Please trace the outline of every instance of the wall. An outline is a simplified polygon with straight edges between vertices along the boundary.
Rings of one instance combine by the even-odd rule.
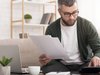
[[[0,0],[0,39],[3,39],[10,38],[10,0]]]
[[[78,0],[79,10],[79,15],[91,21],[92,21],[92,22],[98,31],[100,35],[100,24],[99,26],[100,22],[100,18],[99,13],[100,15],[100,8],[99,10],[100,4],[100,0]]]

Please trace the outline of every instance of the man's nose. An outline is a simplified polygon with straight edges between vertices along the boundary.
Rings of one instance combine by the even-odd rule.
[[[71,19],[74,19],[74,16],[72,14],[68,17]]]

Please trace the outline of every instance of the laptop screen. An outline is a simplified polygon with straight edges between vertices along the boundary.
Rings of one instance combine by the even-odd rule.
[[[9,64],[11,67],[11,72],[21,72],[21,67],[20,54],[19,47],[16,45],[0,45],[0,59],[4,56],[9,57],[7,58],[12,58],[12,60],[10,64]]]

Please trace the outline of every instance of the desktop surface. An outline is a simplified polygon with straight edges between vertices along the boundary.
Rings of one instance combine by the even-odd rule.
[[[85,73],[83,74],[70,74],[73,75],[100,75],[100,74],[95,74],[97,73],[93,74],[95,73],[88,74],[90,73]],[[10,74],[13,75],[32,75],[30,74]]]
[[[13,75],[32,75],[30,74],[10,74]]]

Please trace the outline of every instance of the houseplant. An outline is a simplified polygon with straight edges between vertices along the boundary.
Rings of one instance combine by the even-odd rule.
[[[10,58],[3,56],[1,60],[0,59],[1,68],[0,69],[3,74],[4,75],[10,75],[10,66],[7,65],[12,61],[12,58]]]
[[[29,23],[32,18],[32,15],[30,14],[25,14],[24,17],[26,23]]]

